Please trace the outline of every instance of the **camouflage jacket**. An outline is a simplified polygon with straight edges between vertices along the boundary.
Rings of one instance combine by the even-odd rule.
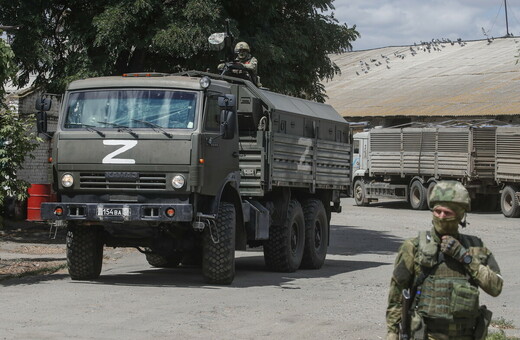
[[[419,241],[419,236],[405,241],[400,248],[395,261],[394,269],[390,285],[386,315],[387,327],[389,333],[398,333],[401,319],[402,290],[407,288],[411,289],[417,277],[421,274],[422,270],[417,260]],[[468,251],[474,257],[470,264],[464,266],[472,280],[487,293],[492,296],[497,296],[501,293],[503,282],[498,265],[491,252],[484,246],[480,247],[469,247]],[[431,235],[437,243],[441,243],[439,237],[432,227]],[[456,238],[460,239],[461,235]]]

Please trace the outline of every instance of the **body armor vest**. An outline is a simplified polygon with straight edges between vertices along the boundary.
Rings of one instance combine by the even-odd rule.
[[[422,276],[423,282],[418,282],[415,300],[415,310],[425,318],[441,320],[468,319],[473,319],[478,315],[479,301],[479,293],[478,288],[468,275],[463,264],[444,254],[440,251],[439,246],[429,232],[420,232],[418,251],[415,260],[423,272]],[[471,246],[483,246],[479,238],[461,235],[459,240],[467,249]]]

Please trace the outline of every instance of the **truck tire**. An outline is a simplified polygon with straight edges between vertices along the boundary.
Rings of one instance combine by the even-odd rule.
[[[426,194],[427,203],[427,207],[429,207],[429,198],[431,193],[433,189],[437,183],[436,181],[433,181],[429,182],[427,187]]]
[[[103,255],[103,243],[102,236],[99,229],[94,227],[69,227],[66,238],[68,271],[72,280],[89,280],[98,278],[101,272]]]
[[[366,190],[364,181],[360,179],[359,179],[355,181],[353,190],[353,194],[355,201],[356,205],[361,206],[367,206],[368,204],[366,201]]]
[[[265,242],[263,247],[266,266],[271,270],[281,272],[295,272],[300,266],[304,252],[305,240],[305,224],[304,215],[300,203],[295,200],[291,200],[287,212],[287,217],[285,223],[281,226],[271,225],[269,231],[269,239]]]
[[[327,221],[326,212],[322,202],[317,199],[310,199],[304,202],[303,208],[305,224],[305,243],[302,261],[300,267],[306,269],[318,269],[322,267],[326,257],[328,246],[329,225]]]
[[[515,218],[520,216],[520,206],[519,201],[516,195],[518,188],[515,186],[511,186],[507,185],[502,191],[501,198],[501,209],[504,216],[508,217]]]
[[[221,202],[219,206],[217,219],[214,227],[205,227],[203,235],[203,249],[202,270],[204,278],[208,283],[217,284],[231,284],[234,278],[235,272],[235,237],[236,223],[235,208],[233,204],[226,202]]]
[[[165,257],[161,255],[153,253],[148,253],[144,255],[146,255],[146,259],[149,264],[154,267],[159,268],[173,268],[177,267],[182,259],[183,255],[182,253],[176,254],[170,257]]]
[[[428,208],[427,191],[426,189],[420,181],[414,181],[410,187],[409,200],[412,209],[417,210],[425,210]]]

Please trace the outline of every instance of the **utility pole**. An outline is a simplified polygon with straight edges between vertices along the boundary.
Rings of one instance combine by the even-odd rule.
[[[507,0],[504,0],[505,13],[506,27],[506,37],[509,37],[510,35],[508,25],[508,21],[507,4]]]

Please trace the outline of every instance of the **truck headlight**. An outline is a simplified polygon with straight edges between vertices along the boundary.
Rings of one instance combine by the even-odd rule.
[[[61,182],[63,187],[68,188],[72,186],[74,182],[73,176],[70,174],[64,174],[62,177]]]
[[[174,176],[171,183],[172,183],[172,185],[175,189],[179,189],[183,187],[185,184],[185,177],[181,175],[177,175],[175,176]]]

